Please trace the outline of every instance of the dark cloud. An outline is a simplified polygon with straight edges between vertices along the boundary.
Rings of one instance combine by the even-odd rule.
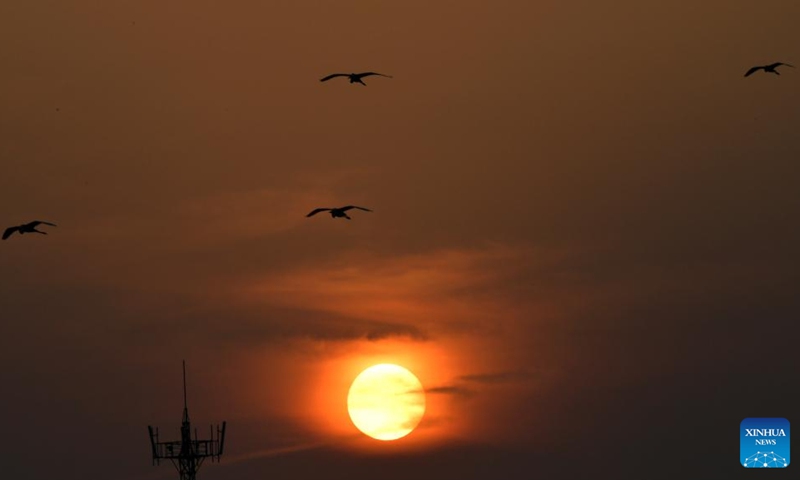
[[[366,326],[366,333],[364,336],[367,340],[376,341],[392,337],[403,337],[419,341],[424,341],[429,339],[428,335],[415,326],[391,323],[370,322],[370,325]]]
[[[429,394],[433,394],[450,395],[454,396],[467,398],[471,397],[475,395],[475,391],[460,385],[445,385],[443,386],[438,386],[424,389],[424,393]]]
[[[266,307],[257,311],[246,308],[222,308],[214,305],[201,307],[182,312],[179,305],[166,305],[163,312],[149,311],[147,317],[139,318],[137,322],[114,327],[132,338],[147,338],[157,331],[159,335],[179,335],[182,340],[193,341],[202,344],[218,344],[222,342],[227,346],[255,347],[265,344],[301,339],[330,342],[345,342],[357,340],[378,341],[391,338],[403,338],[415,341],[427,341],[430,337],[425,331],[411,324],[356,318],[338,313],[298,308]]]
[[[456,382],[452,384],[436,386],[424,389],[425,394],[446,395],[450,395],[455,397],[470,398],[476,395],[481,385],[496,385],[523,381],[532,377],[527,372],[517,371],[504,371],[502,372],[463,375],[458,377]]]
[[[462,375],[459,379],[466,382],[472,382],[482,384],[497,384],[521,381],[531,378],[531,374],[523,371],[506,371],[502,372],[477,374]]]

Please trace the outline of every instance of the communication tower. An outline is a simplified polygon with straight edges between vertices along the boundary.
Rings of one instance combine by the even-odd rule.
[[[159,429],[148,426],[152,448],[153,464],[158,465],[161,460],[170,460],[179,472],[180,480],[196,480],[196,474],[205,459],[210,458],[212,462],[219,462],[223,451],[226,424],[223,420],[222,427],[211,425],[210,430],[210,438],[202,440],[198,439],[197,429],[194,430],[194,438],[192,438],[192,429],[188,414],[186,390],[186,369],[183,361],[183,381],[184,403],[183,416],[180,431],[181,436],[180,440],[163,442],[159,440]]]

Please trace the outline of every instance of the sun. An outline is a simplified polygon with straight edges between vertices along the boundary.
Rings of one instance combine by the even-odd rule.
[[[425,394],[422,384],[413,373],[403,367],[392,364],[379,364],[367,368],[356,377],[349,390],[347,401],[348,410],[351,420],[360,431],[373,438],[384,441],[395,440],[406,436],[416,428],[425,413]]]

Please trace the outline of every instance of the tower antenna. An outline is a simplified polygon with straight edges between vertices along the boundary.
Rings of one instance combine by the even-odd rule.
[[[183,365],[183,382],[184,404],[184,410],[188,411],[187,402],[187,398],[186,377],[186,368],[185,361],[184,359],[182,363]]]
[[[186,368],[184,359],[183,364],[183,382],[184,404],[183,418],[180,430],[181,439],[177,441],[159,441],[159,434],[158,429],[148,425],[152,450],[153,464],[158,465],[161,460],[170,460],[179,472],[180,480],[196,480],[197,472],[206,458],[211,458],[212,462],[219,462],[223,451],[226,426],[226,422],[222,421],[222,426],[216,425],[216,436],[214,425],[211,426],[210,439],[199,441],[196,429],[192,440],[191,426],[188,413],[186,379]]]

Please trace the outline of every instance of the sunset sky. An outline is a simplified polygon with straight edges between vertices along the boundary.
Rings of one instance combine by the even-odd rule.
[[[0,228],[43,219],[59,226],[0,242],[0,477],[15,480],[165,480],[178,477],[170,463],[152,466],[147,425],[159,426],[163,439],[177,439],[182,410],[181,360],[187,361],[189,415],[202,436],[211,423],[229,423],[222,463],[205,463],[198,477],[207,480],[319,479],[392,480],[755,478],[739,464],[739,423],[746,417],[785,417],[800,429],[800,253],[800,67],[742,77],[749,67],[780,61],[800,66],[800,4],[797,0],[617,1],[575,0],[166,0],[7,0],[0,3]],[[396,363],[414,372],[426,390],[426,412],[416,431],[392,443],[361,435],[347,416],[347,389],[361,370],[378,363]],[[375,210],[351,212],[352,220],[304,216],[314,208],[350,204]],[[319,83],[327,73],[377,71],[394,78],[368,77],[366,88],[341,78]],[[788,479],[798,465],[776,473]]]

